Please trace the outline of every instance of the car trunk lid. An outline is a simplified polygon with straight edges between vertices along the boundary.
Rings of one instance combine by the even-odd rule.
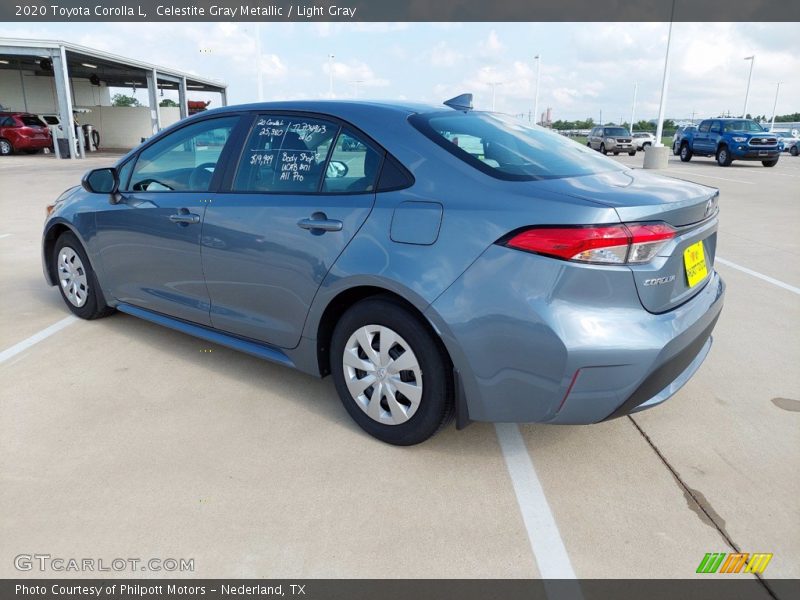
[[[702,289],[712,274],[716,248],[718,190],[686,181],[654,175],[637,170],[625,170],[602,173],[595,175],[538,182],[555,191],[613,208],[623,223],[664,222],[676,228],[676,236],[666,244],[650,262],[643,264],[629,264],[643,307],[653,313],[666,312],[687,301]],[[696,277],[703,274],[703,262],[705,266],[705,276],[699,278],[690,276],[690,270]]]

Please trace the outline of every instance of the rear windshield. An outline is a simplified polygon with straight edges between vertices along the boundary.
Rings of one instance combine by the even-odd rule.
[[[26,126],[32,126],[43,127],[44,124],[38,117],[30,115],[22,115],[17,118]]]
[[[43,118],[47,124],[56,125],[59,123],[59,119],[55,117],[51,116],[44,116]]]
[[[579,176],[621,170],[619,163],[607,158],[572,140],[537,126],[528,126],[513,118],[493,113],[473,112],[438,112],[413,115],[409,120],[415,127],[435,142],[459,158],[482,171],[499,179],[525,181]]]
[[[613,136],[620,137],[627,136],[629,137],[630,135],[628,131],[621,127],[612,127],[610,128],[605,128],[604,135],[609,136]]]

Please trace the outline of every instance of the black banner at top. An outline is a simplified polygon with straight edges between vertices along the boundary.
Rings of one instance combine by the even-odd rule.
[[[725,21],[800,22],[800,0],[674,0],[674,13],[672,0],[292,0],[3,0],[0,4],[0,22],[97,22],[124,21],[129,22],[180,21],[263,21],[280,22],[327,21],[350,22],[368,21],[377,22],[541,22],[545,21],[604,22],[678,21],[683,22]]]

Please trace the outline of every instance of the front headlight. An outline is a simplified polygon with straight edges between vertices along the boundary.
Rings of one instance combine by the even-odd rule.
[[[734,137],[732,138],[734,142],[739,142],[739,143],[747,141],[747,138],[745,137]]]
[[[608,137],[605,141],[608,142],[615,142],[615,139],[613,138]]]

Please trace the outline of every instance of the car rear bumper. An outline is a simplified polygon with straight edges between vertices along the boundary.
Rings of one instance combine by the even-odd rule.
[[[722,308],[725,285],[713,269],[702,289],[691,300],[664,314],[651,314],[643,308],[636,293],[632,272],[626,267],[600,267],[559,261],[495,246],[491,248],[428,309],[428,316],[439,331],[460,376],[470,420],[509,422],[542,422],[564,424],[594,423],[658,405],[676,392],[697,370],[711,347],[710,336]]]

